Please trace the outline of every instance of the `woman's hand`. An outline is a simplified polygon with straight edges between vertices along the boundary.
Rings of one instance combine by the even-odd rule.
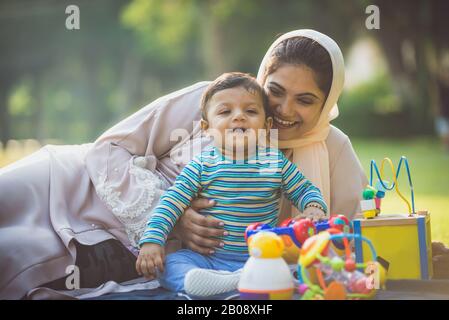
[[[144,243],[140,250],[138,258],[136,262],[136,270],[139,275],[142,275],[146,278],[150,280],[156,278],[157,274],[157,269],[160,273],[164,272],[164,259],[165,261],[164,252],[164,248],[158,244],[150,243]]]
[[[433,277],[436,279],[449,279],[449,249],[443,243],[439,242],[432,242],[432,250],[433,272]]]
[[[214,239],[211,237],[221,237],[226,234],[223,228],[223,222],[211,217],[206,217],[198,213],[198,210],[214,206],[215,202],[212,200],[201,198],[192,200],[191,207],[187,208],[177,223],[174,229],[174,233],[177,238],[181,240],[186,247],[201,254],[208,255],[214,253],[216,247],[222,246],[222,242],[218,239]]]

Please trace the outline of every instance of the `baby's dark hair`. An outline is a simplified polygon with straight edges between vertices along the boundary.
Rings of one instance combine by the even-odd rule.
[[[249,74],[245,73],[237,72],[228,72],[230,73],[225,73],[220,76],[209,85],[204,93],[203,92],[201,103],[201,114],[203,119],[207,121],[207,112],[208,102],[212,99],[213,95],[220,91],[233,88],[240,87],[245,88],[248,92],[257,94],[261,97],[266,117],[271,116],[271,113],[268,101],[268,98],[262,87],[260,86],[255,78]]]

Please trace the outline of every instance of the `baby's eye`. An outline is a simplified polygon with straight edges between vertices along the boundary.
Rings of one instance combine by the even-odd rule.
[[[220,115],[225,115],[230,113],[230,110],[222,110],[217,113]]]
[[[258,114],[258,111],[255,109],[250,109],[246,111],[249,113],[254,114]]]

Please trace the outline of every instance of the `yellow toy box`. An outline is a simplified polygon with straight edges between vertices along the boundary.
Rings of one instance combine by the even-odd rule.
[[[364,191],[361,205],[363,218],[353,220],[354,233],[359,234],[370,239],[377,252],[378,256],[388,262],[387,279],[430,279],[433,273],[432,262],[430,215],[427,211],[415,212],[413,188],[407,158],[401,157],[396,174],[391,159],[385,158],[382,163],[380,175],[374,160],[371,161],[371,171],[370,184]],[[409,209],[409,214],[380,214],[380,200],[384,197],[386,190],[394,190],[406,202]],[[402,163],[406,166],[411,194],[411,205],[400,192],[397,181]],[[370,257],[368,248],[361,241],[356,239],[355,244],[356,262],[367,261]],[[393,182],[389,187],[387,182],[382,180],[384,162],[389,163],[393,172]],[[373,168],[376,172],[378,177],[377,185],[373,188]],[[375,201],[376,205],[368,202]]]
[[[432,276],[432,258],[431,245],[430,214],[426,212],[421,212],[410,216],[408,214],[384,215],[376,217],[372,219],[353,219],[354,233],[362,235],[370,240],[376,249],[378,256],[389,262],[387,277],[389,279],[430,279]],[[366,246],[356,239],[355,242],[356,258],[356,262],[361,262],[366,261],[371,258],[370,252]]]

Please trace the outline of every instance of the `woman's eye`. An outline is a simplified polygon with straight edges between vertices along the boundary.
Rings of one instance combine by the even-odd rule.
[[[296,101],[298,102],[298,103],[302,105],[310,105],[314,103],[315,102],[308,99],[300,99]]]
[[[278,90],[273,88],[269,88],[270,93],[274,96],[278,97],[282,95],[282,93]]]
[[[230,113],[230,111],[228,110],[222,110],[221,112],[220,110],[218,114],[221,115],[225,115]]]

